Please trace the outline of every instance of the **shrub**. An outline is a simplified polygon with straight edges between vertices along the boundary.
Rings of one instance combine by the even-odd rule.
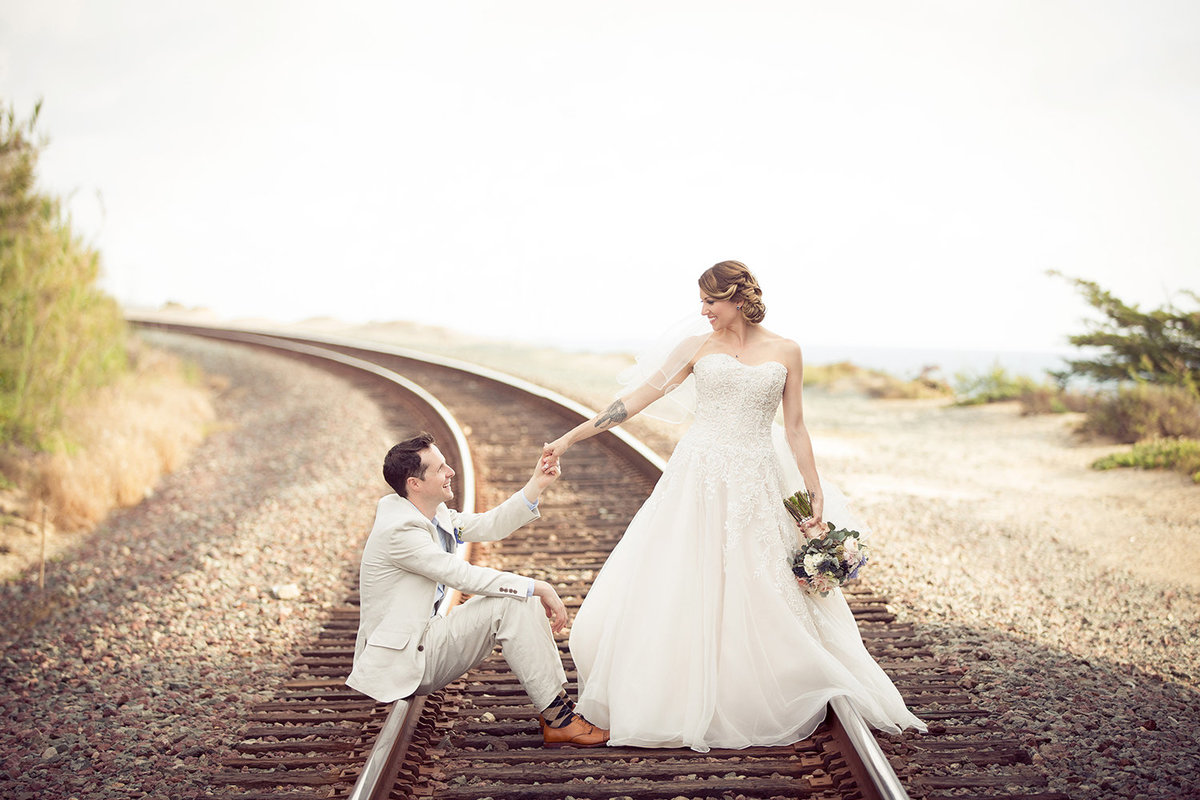
[[[1200,399],[1187,388],[1179,386],[1164,386],[1142,383],[1122,387],[1114,393],[1098,396],[1091,405],[1080,431],[1111,437],[1121,442],[1130,443],[1144,439],[1179,437],[1200,438]]]
[[[1031,415],[1073,412],[1086,412],[1094,401],[1092,395],[1070,390],[1048,383],[1029,387],[1020,393],[1019,399],[1021,403],[1023,415]]]
[[[1003,366],[996,362],[989,372],[982,373],[960,372],[955,375],[954,390],[957,405],[973,405],[1019,399],[1023,394],[1036,388],[1036,383],[1026,376],[1011,376]]]
[[[60,423],[65,406],[88,390],[107,384],[125,371],[125,324],[117,303],[94,286],[99,274],[99,255],[75,235],[57,200],[34,191],[34,176],[39,147],[33,141],[37,110],[26,124],[17,122],[12,110],[0,107],[0,309],[0,441],[40,445]]]
[[[805,364],[803,376],[805,385],[831,387],[841,382],[858,378],[866,370],[848,361],[842,361],[829,364]]]
[[[1136,443],[1130,451],[1122,453],[1115,453],[1100,459],[1093,463],[1093,468],[1102,470],[1120,467],[1136,467],[1145,469],[1168,468],[1176,469],[1189,475],[1195,483],[1200,483],[1200,440],[1187,438],[1171,439],[1156,438]]]
[[[884,399],[925,399],[951,396],[953,392],[950,386],[944,382],[931,377],[924,371],[920,377],[909,380],[902,379],[879,371],[868,384],[866,390],[869,396]]]
[[[804,379],[805,386],[819,386],[832,390],[843,388],[864,392],[871,397],[885,399],[909,399],[943,397],[951,394],[952,390],[946,383],[933,377],[934,367],[925,368],[917,378],[910,380],[899,378],[881,370],[862,367],[847,361],[829,364],[805,366]]]

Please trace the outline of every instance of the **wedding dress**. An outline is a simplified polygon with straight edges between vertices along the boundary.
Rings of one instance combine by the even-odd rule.
[[[788,370],[778,361],[749,366],[726,354],[709,354],[695,362],[696,419],[670,458],[663,475],[599,573],[574,621],[569,646],[580,677],[578,709],[588,720],[611,731],[610,744],[652,747],[729,748],[790,743],[809,736],[824,718],[826,704],[833,696],[844,695],[872,726],[889,731],[925,727],[908,709],[889,678],[865,650],[852,614],[839,589],[824,597],[803,594],[790,571],[789,557],[796,544],[797,527],[782,505],[780,462],[772,438],[772,425]]]

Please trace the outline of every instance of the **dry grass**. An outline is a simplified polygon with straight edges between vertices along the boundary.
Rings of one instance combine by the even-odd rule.
[[[43,502],[51,528],[48,546],[52,554],[71,543],[61,535],[91,529],[115,508],[135,505],[148,495],[161,476],[179,467],[202,437],[213,418],[212,385],[204,383],[174,356],[151,348],[135,338],[130,341],[131,372],[114,384],[93,392],[66,410],[61,430],[51,441],[47,453],[11,448],[0,457],[0,471],[9,477],[9,486],[2,491],[6,525],[0,538],[1,572],[9,575],[39,558],[40,545],[31,534],[40,527]]]
[[[896,377],[884,371],[862,367],[852,363],[843,361],[829,364],[807,364],[804,369],[804,381],[806,386],[817,386],[833,391],[862,393],[868,396],[881,399],[924,399],[951,396],[953,392],[947,384],[933,376],[933,370],[925,370],[917,378],[909,380]]]
[[[1028,387],[1021,392],[1019,399],[1023,415],[1034,415],[1075,412],[1086,412],[1093,404],[1094,394],[1059,387],[1048,383]]]
[[[33,493],[47,501],[54,525],[67,530],[90,529],[114,508],[135,505],[150,492],[160,476],[177,468],[201,439],[214,414],[208,390],[187,375],[177,358],[138,343],[134,345],[135,370],[117,383],[96,392],[85,402],[70,408],[65,415],[61,442],[54,452],[44,457],[35,472]]]
[[[1131,443],[1154,438],[1200,438],[1200,396],[1185,387],[1139,383],[1120,387],[1115,393],[1099,396],[1089,409],[1082,431],[1088,434],[1110,437],[1124,443]]]

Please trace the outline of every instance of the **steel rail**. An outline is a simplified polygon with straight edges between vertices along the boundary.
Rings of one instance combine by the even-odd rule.
[[[474,463],[463,428],[444,404],[423,387],[398,373],[365,360],[339,352],[260,332],[239,329],[236,340],[313,357],[337,363],[381,377],[414,395],[435,413],[450,432],[459,455],[458,475],[462,512],[474,512],[476,484]],[[414,695],[394,701],[347,800],[380,800],[388,795],[405,755],[424,704],[424,696]],[[442,616],[461,601],[462,594],[458,589],[452,587],[437,613]],[[457,558],[469,560],[470,543],[456,551]],[[140,324],[161,325],[157,321],[137,319]]]
[[[863,717],[844,696],[837,696],[828,701],[835,718],[835,727],[839,727],[851,745],[859,763],[848,762],[848,766],[861,784],[864,777],[868,780],[881,800],[909,800],[909,796],[887,759]]]
[[[314,333],[307,333],[232,324],[224,324],[218,328],[193,323],[177,322],[150,314],[127,314],[126,318],[139,324],[166,325],[176,329],[227,330],[289,341],[315,342],[326,345],[338,346],[395,356],[460,371],[503,384],[571,411],[585,420],[594,417],[597,411],[559,393],[519,377],[475,363],[380,342]],[[608,431],[661,473],[667,462],[641,441],[621,428],[613,428]]]
[[[396,382],[430,402],[453,432],[472,488],[470,493],[464,491],[464,511],[469,500],[473,507],[474,491],[473,467],[466,470],[469,460],[465,436],[446,407],[425,390],[394,372],[364,360],[333,351],[304,344],[301,340],[386,354],[462,371],[506,385],[560,406],[587,420],[598,412],[559,393],[509,374],[469,362],[382,343],[316,334],[298,334],[259,328],[228,326],[226,330],[232,329],[260,340],[260,344],[317,356],[360,368]],[[830,699],[829,707],[836,719],[835,724],[851,747],[854,759],[848,759],[848,765],[860,784],[865,776],[879,800],[909,800],[909,796],[862,716],[844,696]],[[367,762],[348,800],[376,800],[387,796],[389,787],[381,781],[394,779],[420,710],[418,703],[407,698],[396,702],[377,738]],[[638,439],[622,429],[616,428],[609,431],[660,473],[665,467],[665,460]],[[175,328],[213,329],[206,326],[174,323],[152,317],[129,317],[132,321],[154,325],[165,323]],[[444,615],[461,597],[455,589],[453,599],[438,611]],[[403,702],[407,707],[398,709]]]

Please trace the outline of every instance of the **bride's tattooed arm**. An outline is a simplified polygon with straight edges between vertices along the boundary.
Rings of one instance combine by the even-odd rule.
[[[594,427],[602,429],[618,425],[625,421],[628,416],[626,408],[621,399],[617,399],[595,420]]]
[[[547,468],[557,463],[559,457],[570,447],[579,442],[617,427],[641,411],[664,394],[664,391],[646,383],[633,392],[613,401],[607,409],[594,417],[584,421],[554,441],[544,445],[542,465]]]

